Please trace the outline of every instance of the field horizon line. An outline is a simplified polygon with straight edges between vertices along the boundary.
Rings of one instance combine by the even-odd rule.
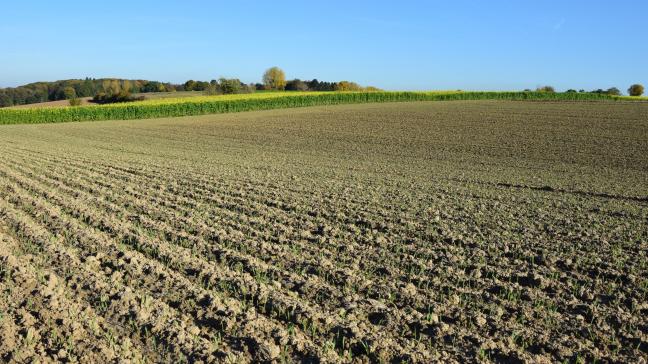
[[[622,97],[592,93],[559,93],[528,91],[363,91],[361,92],[286,92],[189,97],[145,100],[137,102],[100,105],[32,108],[16,109],[0,109],[0,125],[53,123],[70,122],[144,119],[206,115],[250,111],[333,105],[392,102],[484,100],[537,101],[648,101],[642,98]]]

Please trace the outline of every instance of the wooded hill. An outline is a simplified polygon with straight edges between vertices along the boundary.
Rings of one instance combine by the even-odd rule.
[[[114,93],[124,90],[134,93],[161,92],[175,91],[179,86],[156,81],[140,80],[114,79],[99,79],[87,78],[83,79],[62,80],[51,82],[37,82],[13,88],[0,88],[0,107],[44,102],[69,99],[77,97],[91,97],[101,92]]]

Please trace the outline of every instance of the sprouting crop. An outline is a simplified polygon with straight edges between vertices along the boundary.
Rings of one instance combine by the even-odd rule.
[[[648,289],[648,103],[461,101],[350,105],[145,120],[43,125],[8,125],[0,127],[0,362],[228,362],[423,363],[446,362],[644,362],[648,357],[645,337]]]

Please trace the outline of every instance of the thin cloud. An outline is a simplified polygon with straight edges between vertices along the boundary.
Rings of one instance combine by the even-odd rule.
[[[556,31],[560,30],[566,22],[566,19],[562,18],[562,19],[553,25],[553,30]]]

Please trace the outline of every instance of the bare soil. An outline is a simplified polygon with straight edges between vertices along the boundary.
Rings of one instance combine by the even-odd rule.
[[[647,362],[648,349],[648,104],[470,101],[320,107],[170,119],[8,126],[0,128],[0,362],[418,362]]]
[[[61,107],[70,106],[69,101],[67,100],[58,100],[56,101],[51,101],[39,103],[35,103],[22,105],[19,105],[8,107],[8,109],[25,109],[34,108],[57,107]],[[94,105],[91,101],[93,97],[86,97],[80,98],[81,102],[81,105]]]

